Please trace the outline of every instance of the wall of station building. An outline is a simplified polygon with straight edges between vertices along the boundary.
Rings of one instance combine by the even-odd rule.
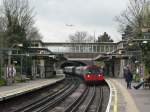
[[[48,47],[52,52],[56,53],[54,52],[68,53],[72,53],[72,55],[77,57],[79,55],[74,55],[75,53],[77,54],[82,53],[82,54],[87,56],[86,54],[90,55],[90,53],[92,54],[91,56],[95,58],[93,54],[96,53],[100,54],[98,55],[110,53],[120,55],[123,53],[126,55],[128,55],[130,57],[132,55],[135,57],[136,57],[136,55],[132,50],[132,54],[129,54],[129,52],[125,51],[125,49],[127,46],[127,45],[126,41],[121,41],[117,43],[102,42],[100,43],[42,43],[40,44],[34,43],[35,46],[41,46]],[[110,72],[106,73],[111,76],[118,77],[123,77],[123,69],[125,65],[130,64],[129,59],[128,59],[119,58],[112,61],[111,66],[108,66],[107,70]],[[86,57],[85,57],[80,54],[83,58],[88,58]],[[52,48],[56,49],[53,51]],[[125,53],[121,51],[123,51],[124,49]],[[67,56],[69,57],[67,53]],[[137,55],[139,55],[138,53]]]
[[[106,61],[105,62],[105,66],[104,66],[106,71],[105,72],[106,77],[107,76],[114,77],[118,77],[123,78],[123,69],[125,65],[125,61],[127,60],[121,59],[114,59],[116,60]]]
[[[90,54],[94,53],[98,53],[101,54],[106,53],[110,53],[119,49],[122,49],[124,46],[124,42],[120,41],[122,42],[116,43],[104,43],[106,42],[98,43],[79,43],[73,44],[75,43],[66,44],[66,43],[58,45],[59,46],[54,47],[54,45],[52,46],[51,45],[47,46],[51,51],[51,47],[52,47],[58,52],[59,51],[62,53],[67,53],[65,52],[72,53],[92,53]],[[114,60],[107,65],[112,65],[107,67],[107,75],[117,77],[123,77],[123,68],[125,64],[125,60],[121,59],[118,59]],[[37,47],[38,46],[42,47],[42,44],[36,43],[33,44]],[[44,47],[46,47],[45,45]],[[45,69],[44,71],[46,71]],[[47,71],[49,71],[48,69]],[[42,75],[42,72],[41,73]]]
[[[65,45],[63,45],[57,46],[56,50],[64,53],[68,56],[65,57],[69,57],[69,56],[72,58],[74,57],[75,58],[79,58],[79,56],[82,58],[88,58],[92,56],[92,58],[94,58],[97,56],[93,55],[94,54],[99,55],[104,53],[105,54],[110,53],[119,49],[122,49],[124,46],[124,42],[122,41],[118,43],[104,43],[106,42],[98,43],[76,43],[76,44],[74,43],[66,45],[64,42]],[[113,60],[113,65],[112,63],[110,67],[109,65],[107,68],[107,70],[106,74],[110,76],[119,77],[123,77],[123,72],[124,60],[118,59],[114,61]],[[71,54],[73,55],[69,54],[69,55],[65,53],[73,53]],[[51,47],[48,48],[51,49]],[[91,56],[88,55],[90,55],[91,53]],[[110,65],[110,62],[109,64]]]

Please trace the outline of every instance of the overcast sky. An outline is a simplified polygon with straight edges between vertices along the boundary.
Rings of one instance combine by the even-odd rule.
[[[35,18],[36,22],[36,25],[40,31],[40,32],[43,36],[43,41],[54,42],[64,42],[69,39],[68,38],[69,34],[73,34],[77,31],[87,31],[89,34],[94,35],[94,31],[96,36],[96,37],[104,32],[107,32],[115,41],[119,41],[121,39],[121,35],[117,32],[117,25],[115,21],[114,22],[114,17],[120,14],[122,10],[126,8],[128,0],[29,0],[34,8],[34,10],[36,14]],[[66,26],[66,24],[70,24],[74,25],[72,27]]]

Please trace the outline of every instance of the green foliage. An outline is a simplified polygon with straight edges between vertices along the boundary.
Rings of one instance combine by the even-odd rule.
[[[96,65],[101,66],[103,66],[104,68],[105,64],[104,61],[96,61]]]
[[[0,67],[0,79],[4,74],[4,72],[1,65]]]
[[[0,78],[0,86],[6,85],[6,80],[2,78]]]
[[[149,68],[145,68],[144,74],[145,73],[144,75],[146,76],[146,77],[150,75],[148,69]]]
[[[140,81],[140,77],[139,74],[135,74],[135,72],[133,75],[133,79],[135,82],[139,82]]]
[[[134,41],[133,45],[128,45],[127,48],[128,51],[132,51],[141,50],[141,46],[140,48],[139,43],[135,42]]]
[[[97,42],[113,42],[113,41],[109,35],[105,32],[104,32],[102,36],[101,34],[98,38]]]
[[[129,25],[128,24],[123,32],[122,37],[123,40],[126,40],[132,36],[132,30],[133,30],[131,26]]]
[[[16,74],[15,78],[14,78],[16,83],[24,82],[28,80],[30,80],[30,78],[26,78],[25,76],[17,75]]]
[[[2,74],[1,75],[2,71],[1,66],[0,67],[0,78]]]
[[[120,15],[116,17],[116,21],[120,24],[119,25],[121,31],[125,31],[125,30],[128,24],[133,29],[131,35],[132,33],[131,37],[136,38],[141,38],[142,36],[142,29],[145,28],[149,27],[150,25],[150,5],[149,0],[129,0],[129,3],[127,7]]]
[[[4,35],[3,43],[5,43],[6,47],[11,47],[13,44],[18,43],[22,43],[24,44],[26,42],[28,34],[29,34],[29,30],[33,27],[34,22],[33,17],[33,12],[32,8],[30,8],[28,0],[3,0],[1,6],[1,12],[3,16],[0,15],[1,19],[2,17],[2,21],[0,21],[0,22],[4,23],[2,33],[3,31]]]
[[[145,44],[142,44],[142,59],[144,62],[145,66],[149,73],[150,71],[150,57],[149,59],[150,53],[150,42],[149,42]]]

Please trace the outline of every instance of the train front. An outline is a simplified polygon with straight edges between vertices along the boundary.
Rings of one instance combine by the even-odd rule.
[[[104,81],[104,75],[102,69],[99,68],[94,66],[91,66],[86,68],[85,67],[83,75],[84,81],[88,84],[102,84]]]

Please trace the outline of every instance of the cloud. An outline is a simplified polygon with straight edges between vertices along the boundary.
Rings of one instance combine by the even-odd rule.
[[[128,0],[29,0],[31,6],[34,7],[34,10],[36,14],[35,18],[36,22],[36,25],[40,31],[40,33],[44,36],[43,41],[61,41],[65,42],[64,41],[68,40],[68,35],[76,32],[77,31],[86,31],[92,35],[94,35],[94,31],[96,35],[97,36],[103,33],[103,32],[107,32],[115,41],[119,41],[121,39],[121,35],[117,32],[117,28],[114,21],[114,17],[120,14],[120,12],[126,8],[126,3],[127,5]],[[68,27],[64,25],[66,24],[72,24],[75,26],[73,27]],[[0,5],[2,1],[3,0],[0,0]]]
[[[116,26],[115,28],[114,17],[118,15],[119,15],[120,12],[125,9],[126,5],[126,4],[128,0],[77,0],[31,0],[31,4],[35,7],[36,14],[37,12],[36,18],[37,22],[36,24],[40,31],[43,35],[44,37],[43,41],[62,41],[67,40],[67,38],[69,34],[74,32],[77,30],[85,30],[92,34],[95,30],[98,34],[102,34],[104,31],[109,33],[115,40],[115,41],[119,40],[121,36],[118,34]],[[68,28],[64,25],[67,24],[75,24],[74,28]]]

